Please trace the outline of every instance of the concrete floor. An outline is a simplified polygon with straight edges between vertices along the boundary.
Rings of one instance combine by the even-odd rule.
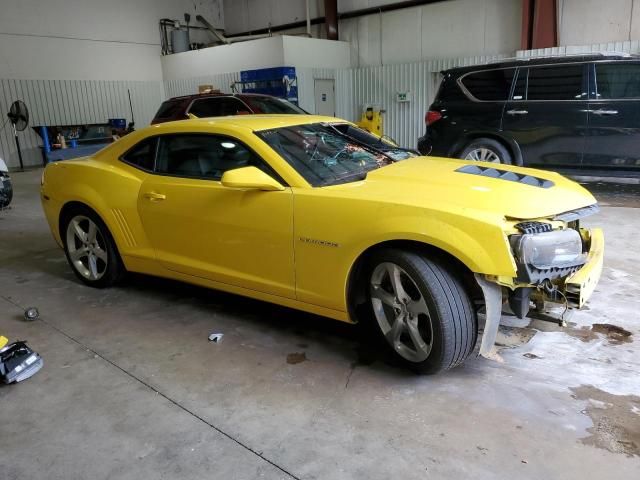
[[[608,242],[604,275],[587,309],[572,315],[566,330],[538,320],[514,322],[502,329],[504,364],[471,357],[463,367],[435,377],[418,377],[380,359],[360,344],[354,327],[255,301],[163,280],[134,276],[118,288],[98,291],[78,283],[50,236],[38,202],[39,170],[13,175],[16,197],[11,209],[0,213],[0,333],[13,339],[25,339],[44,357],[45,367],[22,384],[0,387],[0,477],[4,479],[136,479],[159,478],[283,479],[496,478],[541,479],[640,478],[640,328],[638,321],[640,286],[638,248],[640,192],[637,186],[594,186],[604,209],[588,223],[603,225]],[[632,337],[601,333],[591,330],[594,323],[610,323],[632,332]],[[42,321],[27,323],[20,316],[26,306],[38,306]],[[220,345],[206,340],[211,331],[225,333]]]

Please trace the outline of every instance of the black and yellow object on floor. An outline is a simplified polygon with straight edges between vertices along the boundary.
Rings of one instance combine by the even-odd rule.
[[[43,365],[43,361],[39,354],[34,351],[23,341],[19,341],[8,344],[8,340],[5,336],[0,336],[0,379],[6,384],[19,382],[31,377],[41,369]]]

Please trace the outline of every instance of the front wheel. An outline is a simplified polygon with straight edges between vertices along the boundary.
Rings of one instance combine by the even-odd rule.
[[[512,164],[512,159],[510,153],[501,143],[495,140],[487,138],[481,138],[475,140],[466,147],[460,154],[460,158],[466,160],[505,164]]]
[[[62,235],[66,257],[75,274],[86,284],[93,287],[101,288],[111,286],[122,276],[124,269],[116,248],[115,242],[103,221],[94,212],[87,208],[78,207],[68,214],[63,221]]]
[[[414,253],[392,249],[379,251],[372,259],[369,280],[369,298],[375,321],[374,325],[398,357],[411,368],[422,373],[434,373],[460,365],[471,353],[477,340],[477,322],[469,297],[459,280],[441,263]]]

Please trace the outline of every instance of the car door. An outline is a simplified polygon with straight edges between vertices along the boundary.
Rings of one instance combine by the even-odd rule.
[[[640,62],[632,61],[620,61],[616,62],[596,62],[591,65],[593,82],[591,82],[589,108],[589,133],[587,138],[583,165],[585,169],[640,170],[640,151],[637,147],[640,143]]]
[[[516,141],[521,150],[524,166],[555,167],[566,167],[575,168],[581,166],[588,126],[588,90],[587,86],[588,72],[586,64],[578,63],[520,67],[512,96],[505,108],[502,125],[504,134]]]
[[[138,209],[146,233],[160,263],[169,270],[285,297],[295,298],[293,254],[293,199],[290,187],[280,191],[239,190],[223,186],[219,180],[225,171],[246,166],[256,166],[276,178],[276,174],[251,150],[234,138],[205,134],[177,134],[159,136],[154,174],[149,176],[142,184],[138,200]]]
[[[211,97],[194,100],[188,110],[188,112],[199,118],[225,116],[251,113],[250,109],[241,101],[233,97],[219,96],[221,97]]]

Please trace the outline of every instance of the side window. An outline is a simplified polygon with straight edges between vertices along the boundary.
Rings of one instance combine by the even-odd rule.
[[[527,86],[527,100],[550,100],[554,101],[565,100],[575,100],[586,99],[587,96],[586,89],[583,89],[583,64],[572,64],[570,65],[564,65],[537,67],[529,67]]]
[[[218,97],[216,98],[199,99],[195,101],[189,110],[189,112],[201,118],[223,116],[236,115],[239,113],[251,113],[247,107],[240,101],[232,97]]]
[[[231,138],[202,134],[186,134],[182,135],[165,135],[160,137],[156,167],[156,172],[169,175],[219,180],[226,171],[247,166],[257,166],[272,176],[268,168],[260,158],[243,145]]]
[[[127,163],[147,171],[153,171],[156,152],[157,137],[151,137],[153,138],[148,138],[142,141],[133,147],[120,158]]]
[[[201,118],[221,116],[221,107],[220,98],[209,98],[203,99],[195,100],[191,106],[188,113],[191,113],[196,116]]]
[[[179,111],[181,104],[181,102],[177,100],[169,100],[162,103],[160,107],[155,116],[155,118],[159,118],[161,119],[174,117]]]
[[[476,99],[486,101],[506,101],[510,93],[515,70],[513,67],[508,69],[492,70],[471,73],[463,77],[461,81],[465,87]]]
[[[231,115],[237,115],[240,113],[251,113],[251,112],[244,103],[237,99],[232,97],[224,97],[221,99],[221,107],[222,113],[220,114],[226,116]]]
[[[636,63],[627,63],[605,64],[595,63],[597,87],[596,99],[617,99],[640,98],[640,64]]]

